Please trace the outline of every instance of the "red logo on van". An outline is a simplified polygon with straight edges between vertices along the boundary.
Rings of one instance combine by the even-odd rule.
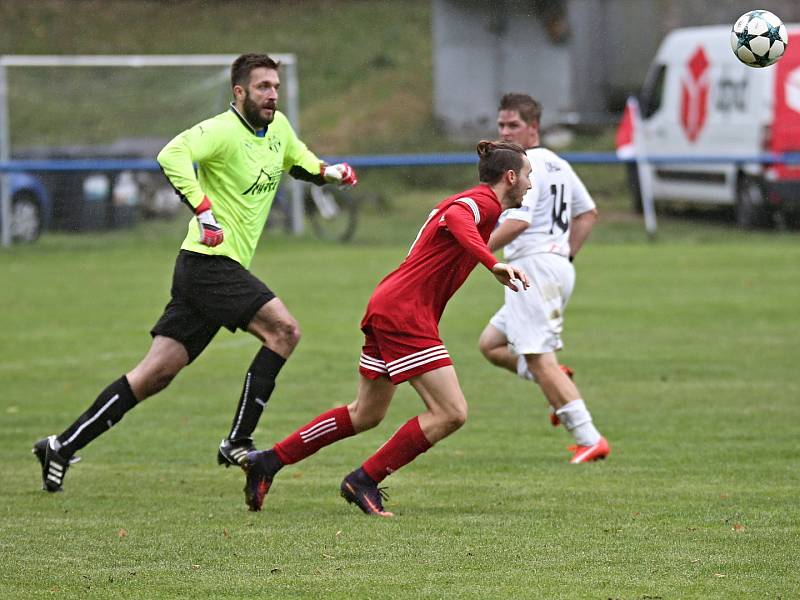
[[[682,79],[681,88],[681,124],[689,141],[694,142],[702,129],[706,121],[709,92],[708,72],[709,62],[702,47],[698,47],[687,63],[687,68]]]

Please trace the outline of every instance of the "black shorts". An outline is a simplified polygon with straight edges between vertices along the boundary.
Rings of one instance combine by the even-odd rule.
[[[201,353],[222,326],[233,332],[238,328],[246,331],[248,325],[258,310],[266,303],[275,298],[275,294],[263,283],[237,262],[227,257],[207,255],[181,250],[176,260],[173,276],[171,298],[162,315],[150,332],[152,336],[161,335],[177,340],[185,346],[191,363]]]

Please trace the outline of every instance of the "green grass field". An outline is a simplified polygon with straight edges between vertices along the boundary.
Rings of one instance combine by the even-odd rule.
[[[28,450],[37,438],[66,428],[106,384],[134,365],[149,347],[147,332],[164,306],[183,222],[149,224],[112,234],[46,236],[38,244],[0,251],[0,439],[6,452],[0,467],[0,598],[614,598],[790,598],[798,596],[800,408],[798,234],[743,234],[712,220],[661,219],[659,241],[650,245],[629,213],[621,168],[577,167],[600,205],[603,219],[578,261],[578,287],[568,315],[563,361],[571,366],[598,425],[614,446],[606,462],[570,468],[565,431],[551,428],[539,390],[485,364],[476,349],[477,336],[501,300],[502,290],[480,269],[450,304],[441,329],[457,368],[472,412],[465,428],[387,480],[395,520],[370,520],[338,497],[338,483],[422,405],[403,385],[385,422],[373,431],[340,443],[281,473],[261,514],[249,514],[244,504],[241,473],[215,466],[216,446],[229,426],[245,371],[258,345],[249,335],[221,333],[204,355],[164,392],[131,412],[119,426],[79,453],[85,458],[67,476],[64,495],[41,492],[39,466]],[[299,60],[303,138],[320,154],[470,149],[441,137],[432,117],[432,68],[429,1],[408,0],[398,18],[398,2],[352,0],[173,2],[39,0],[0,3],[0,52],[10,54],[295,52]],[[355,244],[342,246],[270,234],[262,243],[252,269],[275,289],[302,324],[305,337],[284,371],[256,438],[262,446],[275,442],[323,410],[353,399],[361,337],[356,326],[375,282],[399,262],[433,202],[472,180],[467,168],[363,172],[360,188],[389,197],[389,215],[367,205]],[[32,91],[12,112],[14,144],[35,143],[60,124],[58,111],[43,106],[46,91]],[[149,101],[150,88],[144,96],[109,102],[107,94],[83,89],[89,114],[96,116],[98,103],[145,132],[136,108]],[[611,149],[608,132],[569,149]],[[72,110],[69,124],[58,131],[77,140],[83,123]],[[173,136],[178,127],[146,120],[160,135]]]
[[[614,446],[608,461],[577,467],[567,465],[566,432],[549,427],[545,402],[536,388],[485,364],[476,349],[476,338],[503,295],[488,273],[478,269],[448,307],[441,327],[472,410],[466,427],[387,480],[394,520],[369,519],[337,497],[339,481],[422,406],[409,386],[402,386],[384,423],[374,430],[342,442],[281,473],[260,515],[246,511],[241,473],[215,466],[216,444],[227,431],[246,368],[258,346],[248,335],[221,333],[206,352],[164,392],[135,409],[121,424],[81,452],[84,460],[69,471],[63,495],[40,492],[40,472],[29,448],[38,437],[63,430],[109,381],[129,369],[148,348],[147,332],[166,302],[172,261],[184,225],[177,220],[113,234],[47,236],[36,244],[0,253],[0,437],[5,451],[0,468],[0,598],[82,597],[89,598],[790,598],[798,595],[798,458],[798,305],[800,248],[796,234],[742,234],[725,225],[663,219],[658,243],[645,242],[639,224],[620,215],[603,220],[577,263],[579,284],[568,314],[563,361],[571,366],[598,425]],[[344,246],[270,235],[262,243],[252,269],[273,287],[301,322],[305,337],[284,371],[255,438],[262,446],[273,443],[321,411],[354,397],[361,337],[356,326],[375,281],[399,262],[422,219],[443,191],[395,198],[390,215],[366,214],[356,244]]]

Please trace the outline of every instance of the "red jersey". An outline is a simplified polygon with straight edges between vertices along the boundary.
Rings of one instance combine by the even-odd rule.
[[[479,261],[490,269],[498,262],[486,245],[502,211],[501,204],[491,187],[481,184],[444,200],[433,210],[419,232],[407,256],[400,266],[381,281],[373,293],[361,323],[362,330],[371,327],[414,335],[438,337],[438,324],[448,301],[464,282]]]

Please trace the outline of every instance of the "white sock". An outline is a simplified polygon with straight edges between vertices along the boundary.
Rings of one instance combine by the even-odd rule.
[[[591,416],[582,399],[577,399],[566,404],[556,411],[559,420],[572,435],[577,445],[584,446],[590,446],[595,444],[600,440],[601,436],[599,432],[593,425]]]
[[[532,381],[536,381],[535,377],[530,371],[527,366],[527,362],[524,355],[518,355],[517,362],[517,375],[521,378],[525,380]]]

